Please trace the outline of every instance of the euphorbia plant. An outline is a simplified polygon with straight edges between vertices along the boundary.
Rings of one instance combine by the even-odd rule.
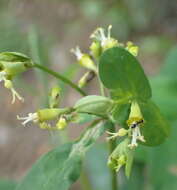
[[[37,161],[27,175],[18,186],[16,190],[26,190],[30,189],[39,190],[46,189],[59,190],[65,190],[69,188],[72,183],[76,181],[79,177],[81,169],[82,161],[86,152],[90,146],[94,144],[98,138],[106,132],[108,136],[106,140],[110,146],[110,154],[108,158],[108,167],[110,167],[112,178],[112,190],[118,189],[116,178],[117,173],[124,165],[126,177],[130,176],[135,151],[139,143],[145,146],[156,146],[164,142],[169,134],[169,126],[167,122],[161,114],[157,106],[151,101],[151,88],[147,78],[143,70],[136,57],[138,54],[138,47],[131,42],[124,44],[111,37],[111,27],[110,25],[106,36],[104,29],[100,28],[96,29],[91,36],[92,40],[89,53],[83,53],[78,46],[70,51],[75,54],[79,64],[88,70],[79,81],[77,85],[60,74],[36,63],[26,56],[15,52],[8,52],[0,53],[0,80],[4,82],[5,87],[11,89],[13,96],[13,104],[16,96],[19,100],[23,100],[19,94],[14,89],[12,83],[13,78],[18,74],[32,68],[38,68],[64,82],[72,87],[84,97],[74,103],[72,107],[60,108],[60,87],[53,87],[49,96],[49,107],[37,109],[34,113],[30,113],[25,117],[17,116],[18,120],[22,120],[22,125],[27,125],[31,121],[42,129],[53,130],[64,130],[69,123],[80,123],[81,119],[83,123],[91,123],[78,140],[58,147],[52,150]],[[100,85],[100,95],[87,95],[83,88],[95,77],[97,77]]]

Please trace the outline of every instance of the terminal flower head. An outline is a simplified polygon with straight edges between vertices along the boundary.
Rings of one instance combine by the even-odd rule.
[[[105,34],[105,30],[102,28],[98,28],[92,33],[90,37],[95,40],[99,42],[100,42],[101,46],[103,50],[103,51],[110,48],[117,46],[118,46],[118,41],[115,39],[111,37],[111,33],[112,25],[109,25],[108,28],[107,35]]]

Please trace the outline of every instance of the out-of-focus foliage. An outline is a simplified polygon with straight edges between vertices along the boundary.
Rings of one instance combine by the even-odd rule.
[[[15,181],[5,180],[1,179],[0,182],[0,189],[5,190],[14,190],[16,186],[17,185]]]

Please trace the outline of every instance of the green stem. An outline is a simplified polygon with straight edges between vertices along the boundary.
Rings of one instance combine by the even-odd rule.
[[[118,186],[117,175],[116,171],[110,168],[111,182],[111,190],[118,190]],[[112,139],[113,140],[109,140],[108,144],[109,142],[109,154],[111,154],[116,147],[116,140]],[[112,128],[109,129],[109,132],[113,132],[114,134],[116,132],[115,127],[112,123]]]
[[[68,79],[62,75],[46,67],[39,64],[36,64],[36,63],[32,66],[35,67],[45,72],[46,72],[51,75],[61,80],[65,83],[67,84],[77,91],[83,96],[86,96],[86,93],[75,84]]]
[[[103,85],[100,79],[98,77],[98,80],[100,88],[100,94],[103,96],[105,96],[105,90]]]

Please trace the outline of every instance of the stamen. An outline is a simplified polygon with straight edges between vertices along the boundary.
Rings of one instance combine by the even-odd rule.
[[[139,140],[143,142],[145,142],[144,136],[141,135],[140,128],[138,126],[137,128],[138,138],[137,136],[138,140]]]
[[[132,130],[132,139],[131,144],[130,144],[127,146],[131,148],[131,149],[138,146],[137,142],[138,134],[138,127],[134,128]]]
[[[104,44],[107,39],[105,35],[104,29],[102,28],[98,28],[92,33],[94,34],[91,34],[90,38],[94,38],[99,41],[100,41],[101,45],[105,45]]]
[[[17,115],[17,119],[20,120],[24,120],[24,122],[22,122],[22,126],[23,124],[24,126],[29,122],[34,121],[32,122],[37,122],[38,120],[38,114],[36,113],[29,113],[27,117],[21,117]]]
[[[113,139],[117,137],[122,137],[126,135],[127,135],[128,132],[129,131],[123,128],[122,128],[117,131],[119,132],[115,132],[117,133],[107,131],[106,133],[112,136],[108,137],[107,136],[107,140],[109,140]]]
[[[111,132],[107,131],[105,132],[111,136],[106,138],[107,140],[111,140],[117,137],[118,137],[118,132],[116,133]]]
[[[24,102],[24,98],[20,96],[18,92],[13,88],[11,88],[12,96],[12,104],[14,104],[17,96],[17,100],[18,99],[23,102]]]
[[[77,58],[79,61],[81,59],[83,55],[79,47],[80,46],[76,46],[75,50],[74,48],[72,49],[71,50],[71,51]]]
[[[112,25],[109,25],[108,28],[108,33],[107,38],[110,39],[111,37],[111,33]]]

